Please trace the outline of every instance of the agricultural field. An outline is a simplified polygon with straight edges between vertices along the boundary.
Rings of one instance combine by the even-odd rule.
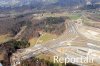
[[[5,35],[1,35],[0,38],[0,44],[8,41],[13,38],[9,36],[11,35],[7,34]]]
[[[51,40],[55,40],[58,36],[53,34],[45,33],[44,33],[38,38],[33,38],[29,40],[29,41],[32,47],[33,46],[36,44],[42,44],[47,42]]]
[[[76,20],[80,18],[81,16],[81,14],[77,13],[72,13],[74,14],[70,14],[68,17],[73,20]]]

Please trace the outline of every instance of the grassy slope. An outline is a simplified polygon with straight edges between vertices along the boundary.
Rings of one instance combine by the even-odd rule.
[[[7,35],[1,35],[0,38],[0,43],[2,43],[10,40],[11,38],[9,34],[5,34]]]
[[[77,14],[73,14],[69,15],[69,18],[73,20],[76,20],[80,18],[81,16],[82,15],[75,13]]]
[[[32,46],[34,46],[37,42],[37,44],[41,44],[45,43],[49,41],[57,38],[57,36],[52,34],[46,33],[45,33],[39,38],[33,38],[29,40],[29,41],[31,45]]]

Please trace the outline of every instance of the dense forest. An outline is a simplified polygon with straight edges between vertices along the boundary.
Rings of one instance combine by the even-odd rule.
[[[41,30],[45,32],[52,33],[58,35],[62,34],[65,30],[66,29],[65,24],[65,18],[63,17],[48,17],[46,18],[39,23],[34,25],[35,28]]]
[[[39,34],[40,31],[45,32],[46,32],[58,35],[62,34],[65,30],[66,29],[65,26],[64,22],[65,24],[65,19],[67,18],[63,17],[47,17],[40,20],[36,19],[33,19],[35,18],[31,15],[21,14],[23,15],[19,15],[12,17],[14,18],[9,17],[0,19],[0,35],[5,34],[11,34],[12,38],[13,37],[21,31],[21,29],[23,26],[27,26],[28,27],[24,30],[23,35],[22,33],[20,37],[23,39],[26,39],[27,40],[33,37],[40,37],[40,32]]]
[[[14,40],[12,40],[5,43],[1,44],[0,45],[0,61],[3,65],[4,66],[10,66],[10,58],[14,52],[15,52],[19,49],[26,48],[30,46],[30,45],[27,40],[18,41]],[[2,58],[3,58],[3,59],[2,60]]]
[[[11,40],[2,44],[0,44],[0,50],[1,48],[0,52],[0,62],[4,65],[3,66],[9,65],[7,66],[10,66],[10,58],[14,52],[15,52],[19,49],[21,49],[26,48],[30,46],[30,43],[28,43],[28,39],[31,37],[40,37],[40,35],[39,31],[41,31],[51,33],[58,35],[62,34],[65,30],[66,29],[65,27],[65,23],[64,25],[65,21],[65,18],[63,17],[48,17],[39,21],[38,19],[36,22],[32,22],[31,20],[27,19],[24,18],[28,18],[29,17],[25,17],[21,15],[21,16],[18,16],[15,18],[12,19],[16,22],[12,23],[14,21],[11,21],[11,24],[9,19],[9,26],[4,28],[5,29],[9,27],[9,31],[8,29],[7,32],[11,31],[11,33],[15,36],[19,31],[20,33],[21,27],[26,26],[27,26],[27,29],[24,31],[25,32],[21,34],[22,39],[20,40],[22,41],[15,40]],[[25,20],[21,19],[22,18],[26,19]],[[2,26],[3,27],[6,25]],[[2,58],[3,56],[3,59],[1,59]],[[20,18],[18,17],[22,17]],[[7,22],[6,24],[8,24]]]

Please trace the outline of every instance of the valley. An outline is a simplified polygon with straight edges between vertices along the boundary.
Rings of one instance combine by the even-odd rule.
[[[95,14],[100,11],[95,12],[95,13],[90,11],[76,11],[72,12],[66,11],[62,11],[64,12],[57,12],[55,13],[49,12],[42,13],[44,12],[38,13],[32,13],[27,15],[25,14],[13,15],[9,17],[6,17],[0,18],[0,33],[1,37],[0,38],[2,38],[0,48],[5,47],[6,47],[5,43],[11,41],[16,40],[15,43],[15,44],[13,42],[9,47],[9,43],[6,44],[8,44],[7,48],[9,48],[13,46],[13,43],[15,46],[14,46],[16,49],[13,53],[13,50],[11,54],[8,58],[9,61],[10,59],[10,62],[5,62],[11,64],[11,66],[21,66],[21,62],[22,62],[32,57],[36,57],[40,59],[44,59],[45,56],[47,56],[47,58],[52,58],[48,61],[54,62],[52,60],[53,56],[66,57],[78,58],[81,57],[86,57],[89,55],[90,58],[94,58],[94,62],[92,63],[74,63],[81,66],[87,66],[92,65],[96,66],[100,65],[98,60],[100,60],[99,56],[100,52],[100,46],[99,48],[100,38],[100,27],[99,29],[100,24],[99,19],[94,16],[94,14],[98,16],[99,18],[100,14]],[[16,44],[16,41],[18,41],[18,47]],[[4,49],[0,52],[6,51],[8,51]],[[9,40],[6,38],[10,36],[12,38],[8,38]],[[88,18],[91,16],[93,18]],[[9,50],[11,50],[10,48]],[[21,42],[23,43],[20,43]],[[3,45],[4,43],[4,46]]]

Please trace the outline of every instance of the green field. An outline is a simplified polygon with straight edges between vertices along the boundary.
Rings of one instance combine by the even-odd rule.
[[[80,18],[81,16],[81,14],[76,14],[78,13],[74,14],[68,15],[69,18],[73,20],[76,20]]]
[[[34,46],[36,43],[38,38],[33,38],[29,40],[30,46]]]
[[[53,40],[57,38],[57,36],[52,34],[47,33],[43,33],[45,34],[41,34],[43,35],[38,38],[33,38],[29,40],[29,41],[32,47],[33,46],[36,44],[42,44],[47,42],[51,40]]]
[[[44,33],[39,39],[37,43],[45,43],[51,40],[53,40],[57,38],[57,36],[52,34],[46,33]]]
[[[9,41],[11,38],[9,34],[5,34],[7,35],[1,35],[0,38],[0,43],[3,43]]]

